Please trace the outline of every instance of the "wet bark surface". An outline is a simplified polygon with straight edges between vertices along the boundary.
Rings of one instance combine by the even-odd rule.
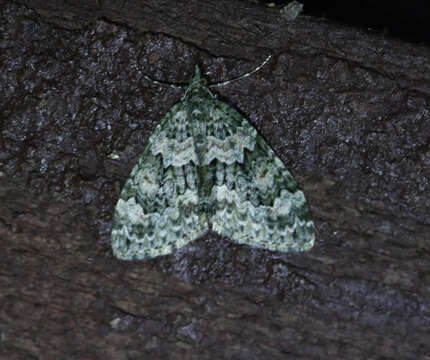
[[[24,1],[0,4],[0,359],[99,359],[183,358],[276,359],[430,359],[430,220],[430,128],[429,124],[430,50],[302,16],[290,23],[283,20],[278,11],[247,2],[219,1],[180,2],[154,1]],[[316,226],[316,244],[310,252],[294,254],[276,253],[238,245],[211,233],[170,256],[143,262],[116,261],[110,250],[109,233],[114,208],[122,186],[152,131],[169,108],[180,99],[184,91],[148,82],[144,75],[166,82],[187,83],[198,63],[210,83],[233,78],[258,66],[271,53],[274,58],[255,75],[216,89],[218,96],[245,115],[287,165],[307,196]]]

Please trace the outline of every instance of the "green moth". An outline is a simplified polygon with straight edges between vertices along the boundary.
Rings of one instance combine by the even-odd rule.
[[[196,66],[195,75],[181,101],[172,107],[153,132],[143,153],[126,181],[115,209],[111,235],[113,253],[117,258],[125,260],[144,259],[169,254],[212,230],[240,244],[277,251],[306,251],[314,245],[314,226],[305,197],[290,173],[254,127],[234,109],[214,96]]]

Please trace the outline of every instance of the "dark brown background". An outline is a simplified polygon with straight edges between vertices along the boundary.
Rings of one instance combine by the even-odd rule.
[[[281,18],[278,10],[243,1],[29,1],[0,2],[0,358],[9,359],[220,359],[430,359],[430,218],[430,130],[429,121],[430,50],[303,16],[290,23]],[[121,188],[154,127],[171,106],[179,100],[184,91],[147,82],[143,75],[170,82],[185,83],[191,78],[195,64],[199,64],[210,83],[229,79],[255,68],[270,53],[273,58],[258,74],[217,89],[217,94],[251,121],[292,171],[309,200],[317,230],[315,247],[307,253],[284,254],[242,247],[212,233],[172,255],[155,260],[129,263],[116,260],[110,251],[109,234],[113,210]]]

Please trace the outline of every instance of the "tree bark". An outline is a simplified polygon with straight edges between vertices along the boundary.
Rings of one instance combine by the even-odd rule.
[[[0,357],[7,359],[144,359],[288,359],[430,359],[430,220],[430,146],[429,105],[430,53],[428,49],[299,15],[293,23],[284,21],[277,10],[246,2],[222,1],[20,1],[16,3],[1,2],[0,76]],[[317,232],[315,247],[307,253],[281,254],[237,245],[212,233],[172,255],[148,261],[125,262],[114,259],[110,251],[109,234],[113,211],[120,189],[155,126],[171,106],[181,98],[181,91],[145,82],[143,75],[170,82],[188,82],[197,62],[211,82],[232,78],[259,65],[269,53],[274,58],[255,75],[216,90],[219,96],[242,112],[259,130],[299,181],[311,206]]]

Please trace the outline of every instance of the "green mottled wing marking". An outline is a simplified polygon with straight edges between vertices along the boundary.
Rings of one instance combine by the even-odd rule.
[[[128,260],[149,258],[168,254],[207,232],[208,226],[206,215],[201,209],[201,201],[199,192],[198,169],[194,164],[197,158],[193,138],[189,136],[193,131],[191,124],[187,122],[187,103],[181,102],[173,107],[157,127],[149,139],[149,143],[131,173],[125,184],[116,207],[112,229],[112,247],[115,256],[121,259]]]
[[[229,162],[225,162],[219,159],[215,162],[217,178],[212,190],[212,197],[216,210],[211,218],[212,228],[219,233],[230,238],[234,241],[256,247],[282,251],[302,251],[310,249],[314,243],[314,227],[305,197],[292,176],[285,166],[254,128],[234,110],[221,103],[220,107],[230,116],[224,118],[225,127],[240,129],[240,132],[250,134],[247,149],[237,157],[231,157]]]
[[[301,251],[310,249],[314,242],[314,227],[303,192],[299,190],[295,181],[284,165],[256,131],[238,112],[214,97],[196,69],[196,74],[181,102],[172,107],[150,137],[149,143],[125,184],[116,207],[112,229],[112,246],[115,257],[127,260],[149,258],[167,254],[206,233],[209,227],[234,241],[256,247],[282,251]]]

